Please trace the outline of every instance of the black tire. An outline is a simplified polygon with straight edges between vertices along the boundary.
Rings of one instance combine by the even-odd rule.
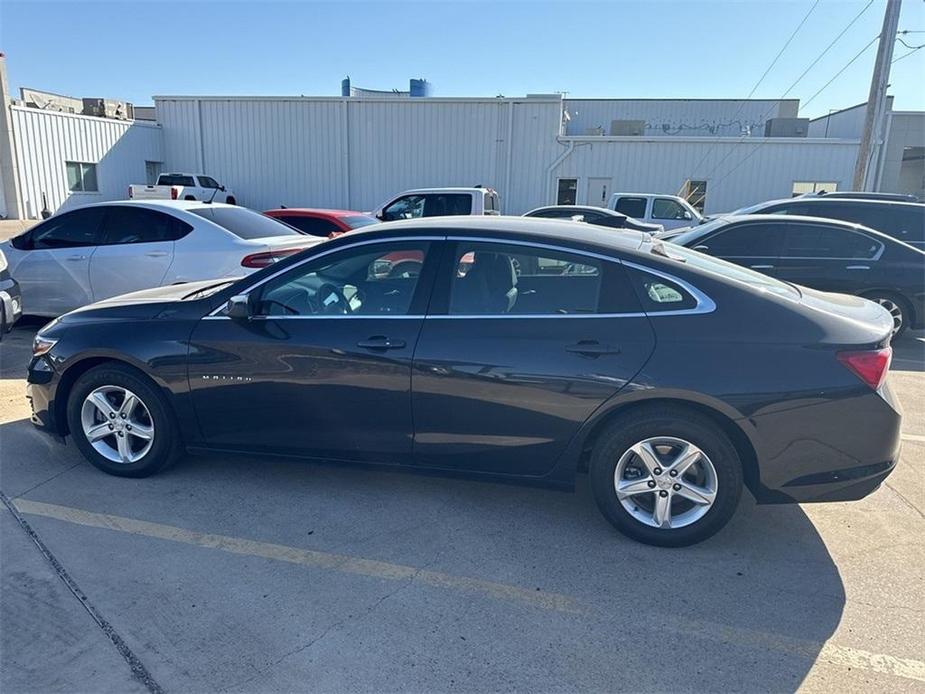
[[[196,201],[196,198],[192,195],[186,195],[184,198],[184,200],[189,201]]]
[[[236,205],[236,199],[232,196],[228,196],[226,199],[226,203],[230,205]]]
[[[890,311],[894,318],[894,327],[898,319],[894,309],[899,311],[899,320],[901,321],[892,336],[891,341],[895,341],[905,334],[913,318],[911,305],[904,297],[890,292],[872,292],[863,296],[882,305]]]
[[[709,418],[691,409],[672,406],[639,407],[613,421],[597,440],[591,455],[589,475],[593,493],[600,511],[615,528],[627,536],[644,544],[673,547],[687,546],[705,540],[720,530],[735,512],[741,495],[743,481],[742,466],[735,448],[722,430]],[[640,442],[657,437],[670,437],[694,444],[707,456],[715,472],[715,500],[703,516],[682,527],[670,528],[653,527],[640,520],[624,507],[617,495],[615,477],[618,463],[631,448]],[[642,507],[656,502],[655,495],[663,492],[668,499],[669,508],[695,508],[694,504],[683,498],[675,499],[674,492],[655,489],[651,492],[641,492],[628,503]],[[658,482],[669,484],[663,469]],[[637,508],[638,515],[646,515],[643,508]]]
[[[3,337],[7,331],[5,308],[0,301],[0,341],[2,341]]]
[[[137,478],[150,476],[170,465],[179,457],[183,449],[178,426],[166,398],[144,375],[128,365],[113,363],[94,367],[79,377],[71,390],[67,405],[67,419],[70,433],[77,447],[92,465],[111,475]],[[142,457],[132,462],[115,462],[102,455],[90,442],[84,432],[82,417],[83,404],[88,395],[97,389],[106,386],[125,389],[136,395],[142,402],[147,411],[147,419],[153,427],[153,434],[149,448]]]

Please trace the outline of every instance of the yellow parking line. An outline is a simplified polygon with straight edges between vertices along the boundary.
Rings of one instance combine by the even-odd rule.
[[[490,597],[549,610],[591,616],[601,613],[582,606],[577,599],[563,594],[528,589],[508,584],[420,569],[415,567],[221,535],[202,533],[174,526],[17,498],[13,503],[20,513],[55,519],[75,524],[165,540],[242,555],[260,557],[315,568],[327,569],[386,580],[403,580],[464,592],[479,593]],[[925,662],[836,645],[798,639],[775,633],[734,627],[704,620],[692,620],[665,615],[667,630],[686,636],[799,655],[840,666],[925,682]]]

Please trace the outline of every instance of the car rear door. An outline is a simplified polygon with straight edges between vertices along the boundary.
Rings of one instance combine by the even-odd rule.
[[[523,476],[541,476],[550,472],[576,431],[595,409],[620,390],[638,373],[654,348],[654,335],[620,264],[580,253],[527,244],[455,239],[448,245],[415,354],[412,381],[414,424],[414,461],[419,466]]]
[[[411,239],[362,243],[315,256],[248,291],[254,315],[249,319],[233,319],[220,314],[201,319],[191,337],[188,373],[193,402],[206,446],[312,456],[322,458],[409,464],[412,444],[411,394],[411,362],[432,284],[431,260],[440,241],[428,236]],[[414,256],[419,263],[411,270],[406,261]],[[401,268],[395,259],[405,260]]]
[[[101,225],[106,208],[93,206],[56,215],[31,230],[21,242],[23,252],[21,260],[10,271],[21,286],[24,312],[45,315],[59,315],[89,303],[92,299],[89,271],[90,261],[101,240]]]
[[[883,243],[871,236],[849,229],[808,222],[788,222],[787,228],[775,275],[781,279],[825,291],[848,293],[856,293],[871,285],[871,274],[876,268],[884,249]]]
[[[90,262],[90,282],[94,301],[134,291],[161,286],[174,259],[175,241],[191,231],[191,226],[171,215],[145,207],[130,205],[114,205],[108,208],[103,224],[103,243],[94,254]]]

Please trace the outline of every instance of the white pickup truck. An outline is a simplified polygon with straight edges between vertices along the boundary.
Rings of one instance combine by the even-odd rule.
[[[233,192],[217,182],[214,178],[203,174],[181,173],[165,173],[159,175],[155,185],[129,185],[129,199],[164,199],[218,202],[230,204],[236,204],[236,197]]]
[[[486,187],[476,186],[474,187],[458,187],[417,189],[404,192],[380,206],[370,214],[382,221],[390,221],[423,217],[469,215],[500,215],[500,197],[496,191]]]

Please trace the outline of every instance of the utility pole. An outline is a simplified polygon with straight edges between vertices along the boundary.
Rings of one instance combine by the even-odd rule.
[[[865,190],[868,173],[868,168],[875,137],[879,138],[883,132],[882,126],[886,105],[886,93],[888,85],[890,69],[898,26],[901,4],[901,0],[887,0],[882,29],[880,34],[867,105],[864,126],[854,173],[852,190]]]

